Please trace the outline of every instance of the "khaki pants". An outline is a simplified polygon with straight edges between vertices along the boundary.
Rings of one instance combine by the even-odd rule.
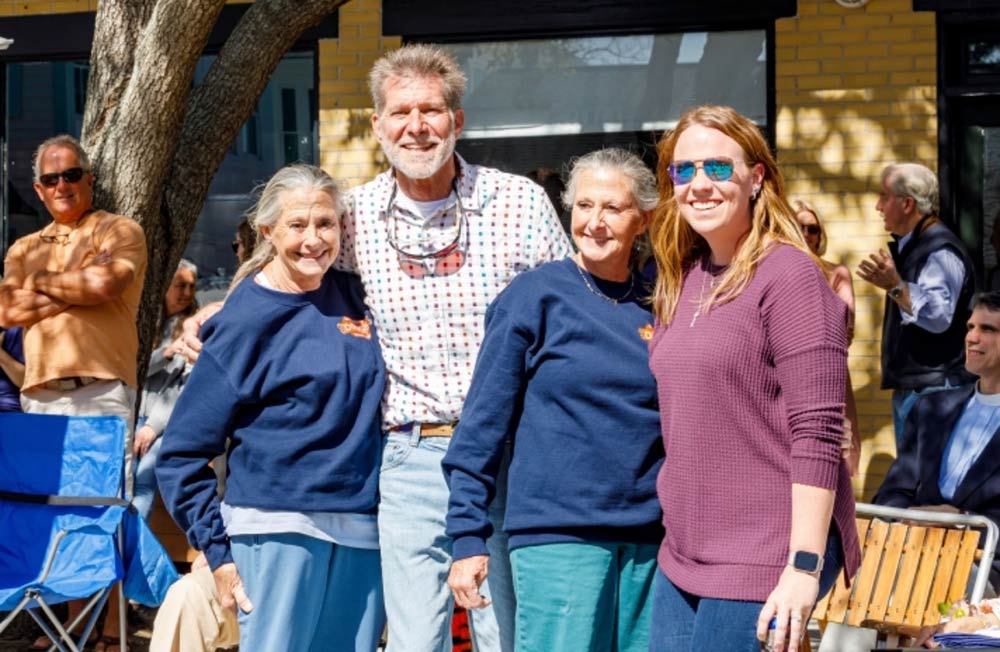
[[[237,617],[231,610],[223,609],[218,599],[212,573],[208,567],[202,567],[182,577],[171,586],[163,603],[159,608],[155,619],[149,652],[213,652],[218,648],[234,647],[238,644],[239,632]]]
[[[131,496],[133,475],[132,462],[133,455],[132,450],[135,398],[135,390],[118,380],[101,380],[76,389],[65,391],[52,390],[39,387],[32,388],[21,394],[22,409],[27,413],[66,416],[118,416],[124,419],[126,426],[125,469],[125,487],[126,495]]]

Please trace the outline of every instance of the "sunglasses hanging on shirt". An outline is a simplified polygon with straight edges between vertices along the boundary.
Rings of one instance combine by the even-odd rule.
[[[466,217],[458,191],[456,181],[453,180],[452,186],[456,202],[441,211],[443,216],[454,207],[456,212],[454,237],[447,240],[445,245],[429,250],[413,251],[411,243],[401,243],[399,239],[396,199],[398,186],[394,186],[386,209],[387,231],[387,239],[390,246],[396,253],[401,270],[412,278],[420,279],[426,276],[447,276],[456,272],[463,266],[466,256],[461,247]]]

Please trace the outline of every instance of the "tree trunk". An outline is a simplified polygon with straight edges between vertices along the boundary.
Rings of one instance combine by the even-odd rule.
[[[200,86],[191,90],[195,67],[225,0],[101,0],[98,10],[82,139],[93,160],[97,177],[96,206],[137,219],[146,234],[149,261],[138,321],[140,383],[143,378],[165,291],[193,230],[211,182],[228,149],[251,112],[281,58],[307,28],[314,26],[347,0],[257,0],[244,15]]]

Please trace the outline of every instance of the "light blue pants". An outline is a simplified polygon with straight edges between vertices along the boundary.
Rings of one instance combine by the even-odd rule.
[[[655,544],[558,543],[524,547],[510,552],[517,603],[516,624],[516,651],[523,652],[648,652],[653,582],[657,570],[656,557],[659,546]]]
[[[451,622],[453,598],[447,583],[451,562],[451,540],[444,532],[449,493],[440,463],[451,442],[447,437],[420,437],[415,433],[389,433],[385,438],[380,479],[379,531],[384,587],[389,625],[387,652],[448,652],[452,649]],[[488,540],[490,555],[490,574],[480,592],[492,600],[492,607],[470,611],[470,627],[476,652],[510,652],[513,648],[514,600],[505,538],[500,527],[506,495],[505,465],[490,512],[496,534]]]
[[[138,459],[135,471],[133,505],[144,519],[149,520],[158,486],[155,474],[155,464],[163,437],[159,436],[153,443],[144,455]],[[138,423],[137,429],[141,427],[142,423]]]
[[[239,611],[240,648],[247,651],[288,652],[374,652],[385,624],[379,556],[378,551],[342,546],[300,534],[269,534],[265,535],[238,535],[231,538],[232,554],[254,610],[249,614]]]

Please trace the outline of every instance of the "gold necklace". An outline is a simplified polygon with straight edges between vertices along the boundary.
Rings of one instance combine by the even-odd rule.
[[[594,288],[588,280],[587,275],[579,265],[573,262],[581,278],[590,292],[616,305],[628,298],[632,293],[634,289],[634,277],[631,273],[629,276],[630,284],[628,289],[624,294],[619,297],[610,297],[598,289]]]

